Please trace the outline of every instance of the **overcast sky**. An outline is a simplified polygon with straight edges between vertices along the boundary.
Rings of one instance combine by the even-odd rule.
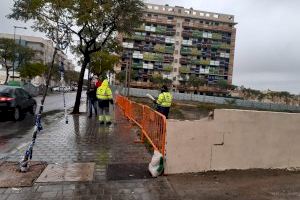
[[[239,24],[236,26],[237,32],[234,66],[233,84],[263,90],[269,89],[278,91],[283,90],[298,94],[300,94],[300,25],[299,21],[300,17],[300,0],[205,0],[145,0],[150,3],[165,4],[182,6],[188,8],[192,7],[197,10],[216,12],[235,15],[235,21]],[[25,25],[21,23],[16,23],[4,17],[10,12],[13,0],[2,0],[0,4],[0,13],[1,21],[0,32],[4,32],[13,33],[13,25]],[[35,33],[30,30],[18,30],[18,33],[29,35],[44,36],[40,33]]]

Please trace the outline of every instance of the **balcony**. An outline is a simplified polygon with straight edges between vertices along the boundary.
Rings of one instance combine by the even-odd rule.
[[[180,67],[179,70],[179,72],[183,74],[187,74],[191,72],[190,69],[191,68],[185,67]]]
[[[157,52],[161,53],[165,53],[165,45],[157,44],[154,46],[154,51]]]
[[[161,24],[170,25],[174,25],[175,27],[176,23],[176,20],[170,20],[166,18],[165,19],[151,18],[147,17],[143,17],[142,20],[146,22],[153,23]]]
[[[180,57],[180,64],[184,65],[188,64],[188,59],[186,57],[182,57],[181,59]]]
[[[212,39],[221,40],[222,40],[222,34],[216,33],[212,33]]]
[[[184,47],[182,48],[181,49],[181,55],[190,55],[197,56],[201,55],[201,51],[196,48],[190,48]]]
[[[164,71],[168,72],[172,72],[173,68],[171,65],[164,65],[162,69]]]
[[[197,23],[187,22],[183,22],[182,25],[184,27],[199,29],[206,30],[211,30],[218,31],[229,32],[231,33],[234,29],[234,28],[226,26],[226,25],[213,26],[209,26],[205,24]]]
[[[143,63],[133,63],[132,66],[132,68],[139,69],[143,68]]]
[[[191,60],[191,64],[196,65],[210,65],[210,60]]]
[[[132,34],[131,39],[140,41],[144,41],[145,40],[145,36],[143,35],[135,35],[137,34],[133,35]]]
[[[196,30],[192,31],[192,36],[191,37],[199,39],[203,38],[203,32],[201,31]]]
[[[144,53],[143,55],[143,59],[146,61],[154,61],[163,62],[164,58],[165,57],[161,54],[151,53]]]
[[[222,43],[220,46],[221,49],[231,49],[231,48],[230,44]]]
[[[174,61],[174,57],[171,55],[164,55],[164,61],[162,62],[168,63],[172,63]]]
[[[165,34],[167,30],[167,28],[163,26],[158,26],[157,25],[156,30],[155,32],[159,34]]]

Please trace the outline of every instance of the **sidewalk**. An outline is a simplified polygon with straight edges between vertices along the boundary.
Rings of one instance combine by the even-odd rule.
[[[55,183],[35,183],[33,187],[17,189],[10,188],[6,189],[0,189],[0,200],[5,199],[103,199],[163,199],[167,200],[176,199],[172,190],[165,177],[141,179],[121,180],[109,180],[107,172],[110,166],[118,166],[125,169],[131,166],[143,166],[147,172],[147,166],[151,159],[151,156],[143,144],[134,143],[136,135],[135,130],[136,130],[122,114],[120,110],[116,108],[114,124],[109,127],[100,126],[95,118],[88,118],[84,115],[77,115],[69,116],[69,124],[65,125],[63,119],[58,122],[49,126],[45,126],[42,134],[38,135],[37,142],[34,149],[33,156],[33,161],[46,161],[48,164],[53,163],[80,163],[93,162],[96,164],[94,176],[94,180],[91,182],[79,183],[81,182]],[[23,151],[21,151],[8,159],[10,161],[19,161]],[[132,178],[129,175],[128,179]]]
[[[43,133],[38,136],[33,155],[33,161],[45,161],[49,164],[58,163],[82,163],[91,162],[95,163],[95,169],[93,181],[89,182],[35,183],[32,187],[18,188],[0,188],[0,200],[33,199],[83,199],[128,200],[132,199],[141,200],[235,200],[300,200],[300,172],[269,171],[265,170],[216,172],[163,176],[156,178],[147,178],[147,166],[150,161],[151,157],[144,144],[134,143],[137,129],[125,118],[120,110],[116,108],[114,124],[109,127],[100,126],[95,118],[88,118],[84,115],[69,115],[69,124],[65,124],[63,119],[59,119],[51,124],[45,125]],[[8,159],[11,161],[18,161],[24,151],[20,151]],[[138,171],[136,175],[142,175],[136,178],[131,176],[130,168]],[[120,178],[120,174],[126,175]]]

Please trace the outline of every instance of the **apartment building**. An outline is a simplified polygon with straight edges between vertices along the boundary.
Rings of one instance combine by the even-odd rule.
[[[147,4],[143,16],[143,22],[142,26],[136,28],[134,34],[130,36],[124,35],[120,36],[123,47],[121,70],[131,69],[136,71],[137,75],[136,80],[132,82],[132,86],[138,85],[151,86],[150,78],[158,74],[165,78],[172,80],[173,87],[179,89],[188,80],[191,75],[198,77],[205,80],[206,88],[213,88],[219,80],[225,80],[228,84],[232,83],[233,66],[235,45],[235,39],[236,33],[234,17],[233,15],[222,14],[195,10],[191,8],[189,9],[177,6],[173,7],[166,5]]]
[[[0,38],[6,38],[13,39],[15,38],[16,43],[20,44],[20,45],[28,47],[35,51],[35,55],[32,59],[33,62],[41,62],[44,64],[51,63],[54,50],[54,47],[52,41],[50,40],[45,39],[41,37],[28,36],[22,35],[18,35],[16,34],[14,38],[14,34],[0,33]],[[63,61],[65,65],[66,70],[75,70],[75,66],[72,62],[72,61],[68,59],[64,52],[59,51],[57,54],[56,60],[57,64],[59,61]]]

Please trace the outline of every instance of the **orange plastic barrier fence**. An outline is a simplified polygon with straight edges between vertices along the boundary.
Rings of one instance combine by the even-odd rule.
[[[165,153],[165,148],[166,126],[166,120],[165,116],[161,114],[147,106],[131,101],[127,98],[123,96],[118,95],[116,98],[116,102],[119,107],[124,111],[125,116],[138,125],[142,130],[141,141],[144,141],[145,136],[151,144],[155,150],[159,151],[164,157]]]

